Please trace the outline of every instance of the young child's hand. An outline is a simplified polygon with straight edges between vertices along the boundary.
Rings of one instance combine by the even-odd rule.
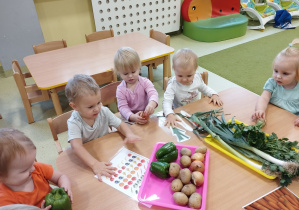
[[[223,103],[219,96],[215,94],[213,95],[212,96],[210,99],[209,103],[213,102],[214,105],[222,106],[223,104]]]
[[[294,123],[294,125],[299,127],[299,118],[297,118]]]
[[[59,187],[65,188],[64,189],[67,193],[70,198],[71,202],[73,202],[73,198],[71,188],[71,184],[69,180],[66,175],[62,175],[66,177],[63,177],[63,181],[61,183]]]
[[[45,204],[45,200],[43,200],[41,204],[41,209],[46,210],[50,210],[52,206],[50,205],[46,207],[44,206]]]
[[[137,141],[141,141],[142,140],[141,137],[138,136],[132,133],[132,134],[126,136],[125,140],[124,138],[124,142],[125,144],[129,143],[133,143]]]
[[[141,124],[142,125],[147,123],[149,121],[145,119],[141,116],[143,112],[141,111],[140,111],[135,114],[130,115],[130,120],[137,123],[137,124]]]
[[[98,176],[98,180],[101,181],[102,181],[101,177],[102,175],[106,176],[110,178],[112,177],[112,175],[116,174],[115,171],[116,170],[118,170],[116,169],[118,168],[110,166],[113,164],[110,162],[98,162],[98,161],[93,165],[92,169],[94,173]]]
[[[148,114],[148,116],[152,115],[153,114],[156,107],[157,107],[157,103],[154,101],[150,101],[146,107],[144,111],[144,112]]]
[[[251,119],[255,121],[261,118],[265,120],[266,116],[265,117],[265,112],[261,110],[258,110],[253,113],[251,118],[253,118]]]
[[[176,121],[182,122],[181,121],[179,118],[178,119],[176,115],[171,113],[172,114],[167,115],[166,119],[165,126],[170,127],[170,126],[173,127],[177,125]]]

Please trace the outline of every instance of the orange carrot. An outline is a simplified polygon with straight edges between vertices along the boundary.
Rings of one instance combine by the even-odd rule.
[[[265,198],[268,202],[270,201],[274,203],[277,203],[277,199],[276,199],[269,195],[266,195]]]
[[[269,209],[260,204],[256,202],[255,202],[250,205],[257,209],[262,210],[269,210]]]
[[[280,196],[280,194],[276,191],[274,191],[270,194],[272,195],[278,199]]]
[[[256,202],[261,205],[267,208],[270,208],[271,210],[271,206],[267,203],[267,201],[262,198],[256,201]]]
[[[277,203],[278,205],[281,209],[282,210],[290,210],[285,206],[283,206],[285,205],[280,202]]]
[[[271,209],[280,210],[279,206],[278,206],[277,202],[268,201],[268,204],[273,208]]]
[[[281,203],[285,206],[290,210],[296,210],[292,207],[294,206],[287,201],[287,200],[282,197],[279,198],[279,199]]]
[[[283,192],[278,189],[279,190],[274,191],[281,196],[285,195],[284,194]]]
[[[299,206],[297,202],[292,199],[289,195],[285,194],[284,196],[291,204],[295,206]]]
[[[280,188],[282,192],[286,195],[287,195],[292,198],[292,199],[295,203],[296,206],[299,206],[299,199],[292,193],[287,189],[285,187],[281,187],[283,188]]]
[[[246,206],[245,209],[248,210],[256,210],[256,208],[250,206]]]

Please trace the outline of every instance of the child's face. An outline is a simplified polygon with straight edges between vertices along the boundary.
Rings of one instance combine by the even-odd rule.
[[[130,70],[126,70],[119,72],[119,73],[121,77],[126,83],[127,84],[132,85],[136,84],[137,80],[138,82],[138,78],[140,71],[141,70],[137,68],[137,69]]]
[[[26,155],[21,156],[17,155],[15,159],[10,163],[8,170],[8,175],[7,177],[3,179],[3,183],[11,188],[18,187],[25,185],[30,181],[32,180],[32,173],[35,169],[34,164],[36,156],[36,150],[34,149],[26,149]]]
[[[175,66],[174,69],[175,74],[176,78],[177,81],[183,85],[191,85],[193,81],[196,70],[197,69],[194,69],[192,65],[188,65],[187,67]]]
[[[280,56],[274,61],[273,78],[277,83],[278,85],[282,85],[283,87],[287,89],[291,89],[295,87],[297,83],[296,78],[296,65],[293,59],[292,58],[288,58],[284,56]]]
[[[101,110],[101,98],[100,91],[99,91],[95,94],[85,94],[84,96],[80,96],[76,101],[76,103],[71,102],[70,105],[74,110],[78,111],[81,117],[85,120],[89,120],[96,119],[96,118]]]

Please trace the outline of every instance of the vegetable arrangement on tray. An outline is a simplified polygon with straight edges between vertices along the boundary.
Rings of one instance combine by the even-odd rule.
[[[201,186],[204,182],[204,178],[203,173],[205,169],[204,161],[207,148],[204,146],[200,146],[196,148],[193,155],[192,152],[189,148],[184,147],[180,149],[180,153],[176,146],[173,142],[169,142],[164,144],[161,148],[156,151],[155,156],[158,161],[151,162],[150,169],[151,173],[152,173],[159,178],[163,179],[167,179],[171,177],[176,178],[172,180],[170,187],[173,193],[173,199],[175,203],[181,206],[185,206],[188,205],[188,207],[197,209],[201,207],[202,201],[202,197],[200,193],[196,192],[197,188]],[[180,165],[176,161],[178,157],[178,152],[181,156],[179,159]]]
[[[280,186],[287,186],[292,182],[292,178],[299,176],[299,154],[294,150],[299,148],[297,140],[292,142],[285,138],[279,139],[275,133],[268,135],[261,130],[261,129],[265,122],[259,122],[255,125],[251,125],[247,126],[242,123],[236,123],[233,117],[229,123],[224,119],[224,113],[222,113],[220,120],[218,117],[221,109],[213,110],[206,112],[198,112],[189,117],[179,114],[177,114],[189,120],[193,125],[197,124],[196,128],[192,131],[198,136],[203,137],[201,133],[204,132],[208,132],[214,140],[220,143],[230,152],[247,163],[271,176],[276,176],[280,178]],[[260,165],[251,160],[254,160],[261,163]]]

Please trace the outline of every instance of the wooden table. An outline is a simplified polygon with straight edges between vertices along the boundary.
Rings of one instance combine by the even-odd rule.
[[[268,179],[237,162],[207,144],[201,139],[197,137],[191,132],[187,131],[187,134],[191,136],[191,139],[181,143],[187,145],[207,145],[210,152],[210,157],[207,200],[207,210],[239,210],[244,205],[252,201],[279,186],[278,181]],[[73,153],[70,148],[58,156],[56,163],[59,170],[68,175],[71,180],[74,199],[73,209],[148,209],[144,206],[131,199],[126,195],[104,183],[98,182],[93,176],[92,171],[83,164]],[[219,93],[224,102],[224,112],[233,114],[237,119],[249,124],[251,123],[250,117],[258,96],[253,93],[241,88],[234,88],[223,91]],[[159,127],[157,118],[152,118],[148,124],[143,126],[135,125],[131,127],[135,133],[143,137],[143,141],[139,142],[135,144],[127,145],[127,148],[137,153],[149,158],[156,142],[163,141],[167,142],[170,141],[177,143],[173,136],[164,131],[166,129]],[[268,122],[265,128],[266,133],[274,131],[281,137],[288,137],[292,140],[296,139],[299,129],[293,126],[293,121],[296,116],[274,106],[270,106],[267,112],[268,116]],[[109,161],[112,157],[123,145],[122,138],[119,133],[113,133],[87,143],[83,145],[93,156],[102,161]],[[205,111],[218,108],[208,103],[208,99],[206,98],[179,108],[176,111],[183,109],[189,113],[193,113],[199,111]],[[299,181],[293,183],[288,187],[298,195],[299,193]],[[152,209],[166,209],[158,206],[152,206]],[[232,116],[227,116],[228,120]]]
[[[142,65],[147,65],[156,60],[157,59],[163,59],[163,78],[166,77],[171,76],[170,63],[170,54],[174,52],[173,48],[161,43],[142,34],[136,32],[114,37],[92,42],[74,46],[28,56],[24,57],[24,62],[32,75],[38,87],[41,89],[50,91],[55,110],[58,115],[63,114],[57,93],[57,88],[65,85],[69,79],[73,77],[76,74],[82,74],[95,75],[105,71],[113,70],[113,59],[115,54],[118,49],[124,46],[129,46],[136,50],[140,57]]]

